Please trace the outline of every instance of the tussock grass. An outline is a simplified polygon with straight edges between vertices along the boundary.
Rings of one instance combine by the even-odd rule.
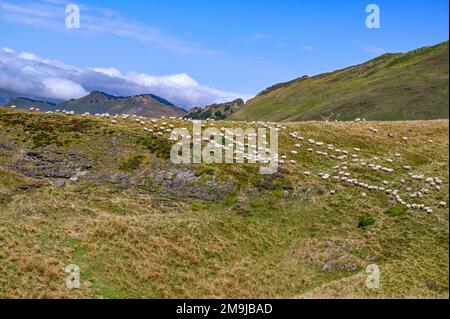
[[[182,297],[192,298],[219,297],[277,298],[346,297],[391,298],[396,297],[437,298],[448,297],[448,208],[438,207],[440,201],[448,201],[448,121],[329,123],[285,123],[287,129],[280,132],[280,152],[297,161],[297,165],[283,164],[275,177],[262,177],[255,165],[187,165],[185,169],[192,169],[200,181],[233,181],[233,190],[223,200],[208,202],[136,186],[101,183],[88,179],[67,182],[65,187],[56,187],[45,178],[32,178],[14,168],[20,157],[7,147],[33,149],[33,142],[27,132],[34,121],[71,121],[71,117],[0,109],[0,213],[0,298],[149,298]],[[90,118],[90,129],[80,131],[77,139],[70,131],[58,132],[58,139],[71,141],[63,146],[53,144],[36,150],[72,152],[93,160],[93,168],[100,173],[133,172],[139,176],[173,167],[145,144],[135,142],[150,137],[139,124],[121,119],[115,126],[107,120]],[[349,171],[360,179],[379,185],[386,179],[406,197],[408,187],[417,190],[425,186],[423,182],[410,179],[402,166],[411,165],[414,173],[440,177],[443,183],[440,191],[433,191],[418,202],[433,206],[433,214],[410,210],[392,217],[384,212],[395,206],[390,197],[376,192],[368,192],[367,197],[361,197],[361,189],[317,177],[319,172],[330,172],[337,162],[305,151],[309,144],[304,141],[296,156],[290,153],[295,143],[287,133],[296,131],[306,139],[311,138],[350,151],[355,147],[360,147],[359,157],[369,160],[375,156],[392,158],[395,171],[390,175],[372,171],[348,161]],[[78,290],[66,290],[64,267],[69,264],[80,265],[82,287]],[[365,266],[377,263],[381,270],[381,288],[373,291],[365,288]],[[368,227],[358,228],[359,217],[370,215],[377,221]],[[251,125],[237,122],[217,122],[216,127]],[[179,127],[186,124],[177,120],[165,120]],[[368,126],[378,127],[378,135],[369,131]],[[386,137],[389,132],[395,133],[395,138]],[[402,141],[401,136],[408,136],[408,143]],[[304,176],[304,170],[311,171],[311,176]],[[398,184],[401,178],[407,179],[405,184]],[[10,120],[17,116],[21,121]]]

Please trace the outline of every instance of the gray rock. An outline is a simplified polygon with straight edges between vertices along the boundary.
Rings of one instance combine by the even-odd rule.
[[[65,180],[61,179],[57,179],[53,181],[53,185],[58,188],[62,188],[65,187],[66,183]]]

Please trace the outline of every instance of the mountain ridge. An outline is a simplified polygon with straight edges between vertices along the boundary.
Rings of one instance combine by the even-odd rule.
[[[31,107],[39,108],[42,111],[54,111],[58,109],[63,109],[80,114],[88,112],[93,114],[98,113],[125,114],[123,113],[149,117],[174,116],[183,116],[186,111],[161,97],[151,94],[145,94],[130,96],[117,96],[99,91],[92,91],[91,93],[78,99],[72,99],[59,103],[55,103],[24,97],[19,97],[7,100],[3,105],[8,107],[14,105],[19,108],[27,109]]]
[[[357,118],[366,118],[372,120],[404,120],[448,118],[448,40],[436,45],[416,49],[406,53],[387,53],[369,61],[335,71],[312,76],[305,76],[286,82],[276,84],[264,90],[246,103],[244,107],[229,118],[231,120],[305,121],[314,120],[353,120]]]

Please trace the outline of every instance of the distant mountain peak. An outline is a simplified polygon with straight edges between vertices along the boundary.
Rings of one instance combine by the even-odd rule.
[[[132,96],[117,96],[99,91],[93,91],[87,95],[81,98],[64,102],[58,105],[58,108],[61,108],[74,111],[77,113],[83,113],[88,112],[92,114],[99,113],[121,114],[125,113],[150,117],[173,116],[182,116],[187,112],[184,110],[176,106],[170,102],[158,96],[151,94],[144,94]]]
[[[73,111],[79,114],[87,112],[93,114],[100,113],[121,114],[131,114],[149,117],[174,116],[184,116],[186,111],[176,106],[170,102],[158,96],[151,94],[145,94],[133,96],[116,96],[100,91],[94,90],[87,95],[78,99],[73,99],[59,103],[59,104],[37,100],[25,97],[20,97],[8,100],[5,106],[10,106],[14,105],[19,108],[26,109],[33,107],[39,108],[43,111],[53,111],[57,109],[63,109]]]

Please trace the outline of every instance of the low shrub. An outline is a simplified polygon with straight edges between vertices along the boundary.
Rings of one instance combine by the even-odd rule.
[[[365,228],[371,225],[375,224],[375,218],[374,218],[371,216],[361,216],[358,222],[358,228]]]

